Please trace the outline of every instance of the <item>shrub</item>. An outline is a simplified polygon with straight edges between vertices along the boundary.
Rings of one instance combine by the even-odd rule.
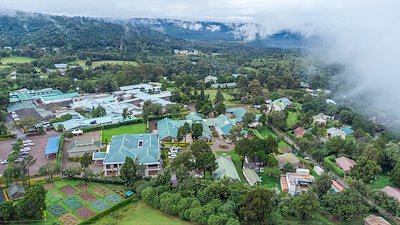
[[[324,165],[327,167],[337,175],[340,177],[344,177],[345,173],[342,169],[339,168],[331,161],[332,157],[334,160],[335,156],[329,156],[324,158]]]

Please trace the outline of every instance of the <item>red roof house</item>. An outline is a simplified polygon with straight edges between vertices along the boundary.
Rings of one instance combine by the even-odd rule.
[[[386,193],[388,195],[398,200],[399,202],[400,200],[400,190],[399,188],[395,188],[388,186],[387,186],[382,189],[381,190],[381,191]]]
[[[336,165],[346,172],[349,172],[351,169],[356,163],[355,161],[349,158],[345,157],[340,157],[335,159]]]
[[[295,129],[294,128],[294,133],[296,137],[296,138],[300,138],[304,136],[303,135],[307,132],[306,131],[304,128],[298,127]]]

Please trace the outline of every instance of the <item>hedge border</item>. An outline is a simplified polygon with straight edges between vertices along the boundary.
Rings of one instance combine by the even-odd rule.
[[[331,170],[333,172],[340,177],[344,177],[345,173],[342,169],[338,168],[331,160],[335,158],[335,157],[336,156],[333,155],[325,157],[323,161],[325,166]]]

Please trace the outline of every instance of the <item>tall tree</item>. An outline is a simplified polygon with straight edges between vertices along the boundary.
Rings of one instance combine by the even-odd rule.
[[[249,155],[254,153],[254,149],[251,140],[247,139],[241,139],[236,143],[235,148],[235,152],[241,156],[242,164],[242,168],[244,164],[244,160],[246,156],[250,156]]]
[[[362,195],[358,191],[353,188],[348,188],[338,193],[334,193],[325,195],[322,202],[324,205],[325,209],[333,215],[345,220],[351,219],[359,217],[368,211],[368,208],[365,203]]]
[[[311,217],[316,213],[320,205],[319,200],[318,202],[318,197],[314,192],[310,191],[307,192],[299,196],[294,199],[292,207],[293,207],[295,213],[299,216],[301,220],[305,220],[306,218]]]
[[[126,118],[130,117],[131,113],[131,112],[128,111],[128,108],[124,108],[122,114],[123,119],[125,120]]]
[[[264,112],[263,112],[260,117],[259,119],[259,123],[261,123],[261,125],[266,126],[267,124],[267,119],[268,121],[267,116]]]
[[[33,155],[29,154],[21,164],[20,163],[22,171],[27,174],[28,184],[29,187],[30,185],[30,167],[34,165],[34,163],[35,165],[37,160],[36,157],[35,159]]]
[[[211,148],[210,147],[205,141],[201,140],[196,140],[190,147],[190,149],[195,157],[196,157],[202,154],[202,153],[211,152]]]
[[[239,124],[234,125],[230,130],[229,133],[228,138],[231,140],[235,143],[238,141],[244,136],[242,132],[243,132],[243,127]]]
[[[328,192],[331,188],[332,180],[330,176],[326,173],[324,173],[319,177],[318,177],[315,183],[313,183],[312,187],[314,192],[316,193],[319,198],[321,198],[328,193]]]
[[[92,109],[92,117],[94,118],[98,117],[102,117],[106,115],[106,111],[105,108],[100,105],[98,105],[98,106]]]
[[[248,127],[249,124],[254,122],[255,120],[255,113],[250,111],[249,111],[247,112],[246,112],[243,118],[242,122],[244,127]]]
[[[220,88],[219,90],[218,88],[215,99],[214,100],[214,104],[216,105],[218,103],[223,103],[225,99]]]
[[[269,221],[267,220],[272,210],[273,203],[272,203],[274,195],[272,191],[262,188],[256,188],[246,194],[244,201],[239,210],[239,216],[242,224],[248,224],[261,225],[268,224]]]
[[[120,177],[125,183],[126,187],[132,187],[133,184],[139,179],[143,177],[143,170],[141,165],[138,164],[140,163],[136,161],[136,162],[131,158],[130,157],[126,157],[125,162],[121,168],[120,171]]]
[[[203,129],[203,125],[200,123],[193,123],[192,126],[192,136],[196,141],[201,135],[202,137]]]
[[[207,171],[211,173],[215,170],[217,169],[217,163],[214,161],[216,160],[215,155],[210,151],[206,151],[208,152],[204,152],[197,156],[196,159],[195,165],[196,169],[203,172],[203,178],[205,178],[205,174]]]
[[[217,102],[214,107],[214,108],[218,115],[224,114],[226,112],[226,108],[224,102],[223,104],[223,100],[222,102]]]
[[[85,184],[87,185],[88,173],[88,172],[87,168],[91,165],[93,161],[92,159],[92,155],[87,153],[86,153],[81,157],[80,161],[81,167],[84,173]]]
[[[23,199],[17,203],[17,209],[19,216],[19,218],[24,218],[24,220],[41,220],[43,215],[43,211],[46,209],[46,205],[45,201],[46,197],[46,191],[42,185],[38,184],[36,184],[27,190],[25,194]]]
[[[259,81],[255,79],[256,80],[252,80],[249,84],[249,86],[250,92],[253,98],[257,97],[258,96],[264,96],[264,94],[262,88],[262,87]]]
[[[375,178],[377,174],[378,174],[382,171],[381,167],[379,163],[381,159],[380,155],[380,151],[374,146],[370,143],[364,150],[362,154],[358,158],[356,162],[356,165],[352,168],[351,173],[352,176],[357,179],[361,180],[366,183],[368,183]]]

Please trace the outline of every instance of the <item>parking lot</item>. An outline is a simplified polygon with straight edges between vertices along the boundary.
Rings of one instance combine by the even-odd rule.
[[[30,169],[30,175],[38,173],[39,168],[49,162],[54,162],[56,158],[55,156],[51,156],[47,159],[44,153],[47,143],[49,137],[51,137],[59,135],[57,132],[53,131],[48,131],[46,135],[36,136],[30,136],[23,139],[23,140],[30,139],[35,144],[34,146],[30,146],[31,149],[30,154],[32,154],[37,160],[35,164],[36,165],[31,166]],[[15,141],[15,139],[11,139],[13,140],[8,140],[0,141],[0,160],[8,159],[7,158],[12,149],[12,147],[11,143]],[[0,174],[2,174],[5,169],[7,165],[0,165]]]

